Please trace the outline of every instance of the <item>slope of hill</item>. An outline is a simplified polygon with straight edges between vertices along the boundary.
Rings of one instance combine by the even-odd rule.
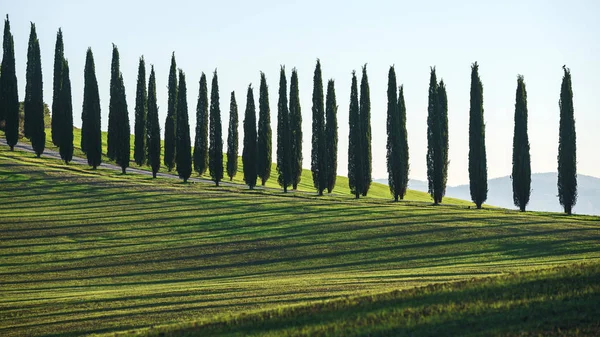
[[[563,210],[559,203],[557,195],[557,173],[537,173],[532,175],[532,186],[531,199],[527,209],[529,210],[551,212],[562,212]],[[581,214],[596,215],[600,215],[600,178],[593,177],[579,174],[578,177],[578,200],[573,213]],[[512,182],[509,176],[498,178],[490,179],[488,183],[489,190],[487,204],[510,209],[515,209],[512,192]],[[448,187],[446,195],[450,197],[465,200],[470,200],[470,193],[468,185],[459,185],[461,186]],[[427,192],[427,183],[422,181],[414,180],[410,180],[409,185],[410,189]],[[387,184],[387,180],[378,178],[377,182],[383,183]]]
[[[373,198],[355,200],[349,195],[316,196],[309,194],[284,194],[278,190],[249,191],[245,188],[227,187],[217,188],[202,184],[184,184],[172,179],[153,179],[139,175],[124,175],[101,168],[95,171],[76,165],[69,165],[0,147],[0,290],[0,336],[77,335],[135,329],[155,325],[231,315],[292,305],[305,305],[329,299],[386,292],[434,283],[463,280],[584,261],[600,261],[600,220],[596,217],[525,213],[494,209],[474,210],[452,205],[431,206],[430,202],[395,202]]]

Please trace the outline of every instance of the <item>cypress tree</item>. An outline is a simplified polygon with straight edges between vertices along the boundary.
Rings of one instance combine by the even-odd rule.
[[[519,207],[520,211],[524,212],[529,201],[531,189],[531,174],[530,151],[530,147],[528,139],[528,122],[527,99],[526,87],[523,76],[519,74],[517,84],[514,123],[513,154],[512,161],[513,165],[511,179],[512,177],[513,199],[515,206]]]
[[[281,65],[279,87],[278,112],[277,137],[277,161],[278,181],[279,185],[283,187],[285,193],[287,193],[287,189],[291,184],[291,165],[292,167],[291,158],[291,132],[289,120],[289,115],[287,95],[287,82],[285,72],[285,67]]]
[[[469,169],[470,191],[472,200],[476,205],[479,210],[487,198],[488,187],[487,186],[487,161],[485,143],[485,131],[483,101],[483,86],[478,74],[478,65],[476,61],[472,66],[470,100],[469,148]]]
[[[121,77],[119,54],[117,46],[113,44],[111,67],[110,92],[108,123],[107,148],[107,156],[112,160],[116,160],[117,147],[119,146],[118,141],[118,134],[120,126],[117,121],[118,117],[118,110],[120,106],[120,75]]]
[[[176,115],[177,93],[177,72],[174,52],[172,56],[168,84],[168,98],[167,115],[165,125],[165,135],[164,144],[165,148],[164,153],[164,163],[170,173],[175,165],[176,149]]]
[[[320,196],[327,186],[326,144],[325,143],[324,99],[322,77],[320,61],[318,58],[314,74],[313,80],[312,113],[313,118],[312,127],[312,138],[311,161],[311,168],[313,180],[313,184]]]
[[[5,135],[7,143],[12,151],[17,143],[19,134],[19,107],[14,50],[14,42],[13,37],[10,31],[10,22],[7,14],[4,27],[3,52],[3,57],[1,67],[2,68],[1,75],[0,85],[2,100],[2,105],[0,109],[5,120]]]
[[[209,154],[209,169],[212,180],[216,183],[216,187],[223,178],[223,149],[222,132],[220,108],[219,97],[219,92],[217,71],[215,70],[213,77],[211,88],[210,117],[209,115],[210,123],[210,130],[209,135],[210,139]]]
[[[354,194],[356,199],[359,199],[364,181],[363,176],[363,172],[361,156],[362,153],[361,148],[362,137],[361,126],[361,121],[359,111],[359,104],[357,80],[355,70],[352,73],[352,79],[350,99],[349,110],[349,136],[348,159],[348,175],[349,187],[352,194]]]
[[[400,199],[403,199],[406,193],[409,179],[409,151],[406,124],[406,108],[403,89],[403,86],[400,86],[398,100],[399,126],[398,138],[399,138],[399,171],[399,182],[395,182],[399,185],[398,190]]]
[[[251,85],[248,86],[247,95],[246,106],[243,124],[244,130],[244,137],[242,158],[243,166],[244,180],[251,190],[255,188],[257,180],[257,165],[256,161],[257,157],[257,141],[256,118],[255,104]]]
[[[82,147],[85,143],[88,164],[95,169],[101,164],[102,156],[101,121],[101,111],[98,85],[95,70],[95,65],[92,51],[89,47],[86,54],[86,60],[84,74],[84,94],[82,112]]]
[[[61,86],[59,98],[59,112],[61,124],[60,129],[61,131],[59,143],[59,151],[62,160],[67,164],[72,160],[73,150],[73,116],[72,105],[71,86],[68,61],[66,59],[63,61]]]
[[[441,188],[439,202],[442,202],[442,197],[445,196],[447,181],[448,168],[449,160],[449,145],[448,122],[448,105],[446,88],[445,84],[443,80],[441,80],[438,87],[438,102],[439,106],[438,110],[440,122],[441,141],[441,161],[442,169]]]
[[[148,103],[147,128],[147,139],[146,143],[147,151],[147,156],[146,156],[148,164],[152,169],[154,179],[156,175],[159,170],[161,163],[160,159],[161,149],[160,129],[158,113],[158,109],[156,95],[156,78],[154,68],[155,67],[151,66],[148,88]]]
[[[119,73],[116,95],[116,102],[117,106],[114,113],[115,129],[115,137],[114,141],[115,151],[115,158],[116,164],[120,166],[124,175],[126,172],[126,168],[129,167],[130,155],[130,125],[123,76]]]
[[[367,65],[365,64],[362,69],[362,74],[360,90],[360,101],[359,112],[361,123],[361,130],[362,134],[361,141],[361,148],[362,152],[361,156],[362,166],[363,181],[361,194],[366,197],[372,180],[372,167],[371,144],[370,104],[370,92],[367,74]]]
[[[227,173],[231,181],[236,174],[238,169],[238,110],[234,91],[232,91],[230,101],[230,116],[228,129],[227,150]]]
[[[53,91],[52,114],[51,129],[52,137],[52,141],[55,146],[59,146],[61,132],[60,128],[61,124],[60,117],[60,99],[59,99],[61,87],[61,82],[63,77],[62,72],[63,71],[64,51],[63,37],[61,28],[58,29],[55,46],[53,80]]]
[[[270,176],[272,160],[272,131],[270,121],[270,112],[268,92],[268,86],[267,86],[265,74],[261,72],[260,90],[259,97],[259,114],[257,140],[257,174],[261,179],[261,183],[263,187]]]
[[[204,174],[208,168],[208,128],[209,124],[208,104],[209,104],[208,97],[207,82],[206,75],[202,73],[200,81],[200,86],[196,112],[196,127],[194,153],[194,170],[200,175]]]
[[[191,145],[189,121],[188,115],[187,94],[185,75],[181,68],[179,71],[179,79],[177,95],[177,110],[176,115],[177,119],[176,124],[177,129],[176,132],[176,162],[177,166],[176,167],[179,177],[186,183],[191,174],[192,170]]]
[[[325,131],[326,153],[325,158],[327,167],[326,168],[326,186],[328,193],[332,192],[335,186],[337,174],[337,162],[338,140],[337,109],[338,109],[335,91],[334,79],[329,79],[326,96],[326,107],[325,112],[326,118]]]
[[[44,108],[43,99],[43,86],[41,62],[40,47],[36,32],[35,24],[31,23],[31,30],[29,42],[27,67],[26,76],[26,92],[24,104],[24,122],[25,136],[31,140],[32,146],[37,156],[40,157],[45,148]]]
[[[386,157],[387,161],[388,177],[388,184],[395,201],[399,200],[402,184],[401,186],[402,177],[401,179],[400,162],[401,158],[400,153],[400,122],[398,104],[397,88],[395,70],[392,65],[388,73],[387,104],[387,153]]]
[[[136,94],[135,116],[134,157],[135,163],[140,166],[146,163],[146,147],[145,143],[146,139],[147,98],[145,61],[142,55],[139,61]]]
[[[289,115],[290,125],[290,133],[291,137],[290,141],[291,151],[291,173],[292,187],[295,191],[301,180],[302,170],[302,162],[303,158],[302,151],[302,122],[301,109],[299,97],[298,75],[295,67],[292,71],[290,89]]]
[[[573,206],[576,204],[577,198],[576,137],[576,133],[574,115],[572,86],[570,69],[563,66],[564,73],[561,87],[561,91],[559,104],[560,112],[559,137],[558,162],[558,194],[560,203],[563,207],[566,214],[571,215]]]

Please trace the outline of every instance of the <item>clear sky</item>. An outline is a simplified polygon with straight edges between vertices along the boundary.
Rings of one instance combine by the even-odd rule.
[[[85,54],[88,46],[93,49],[100,90],[103,130],[107,129],[111,47],[113,42],[119,47],[133,133],[135,94],[138,60],[141,55],[156,69],[160,121],[163,126],[166,114],[167,88],[170,54],[175,51],[178,66],[186,73],[191,130],[193,138],[196,105],[201,71],[208,75],[209,88],[213,70],[218,69],[224,140],[227,132],[230,92],[235,91],[242,123],[247,85],[252,83],[258,100],[259,71],[265,72],[269,86],[273,139],[275,151],[278,83],[280,65],[286,65],[288,80],[293,66],[298,69],[304,133],[304,167],[310,167],[312,78],[316,59],[321,59],[324,80],[335,78],[338,105],[339,139],[338,174],[347,174],[348,114],[351,73],[367,62],[371,93],[372,119],[373,178],[386,178],[386,107],[387,74],[390,65],[395,65],[398,83],[405,86],[411,179],[426,179],[426,123],[429,68],[436,65],[438,78],[443,78],[447,86],[449,106],[450,160],[449,185],[468,183],[468,129],[470,66],[476,60],[480,65],[480,76],[484,85],[484,101],[489,178],[510,175],[515,94],[518,73],[524,75],[528,92],[529,126],[533,172],[556,171],[557,163],[559,108],[558,104],[563,64],[572,70],[578,153],[578,172],[600,177],[600,102],[598,98],[600,73],[600,2],[594,0],[418,1],[153,1],[50,1],[0,0],[0,12],[9,14],[14,37],[20,100],[24,97],[26,57],[30,21],[35,23],[41,46],[45,101],[51,104],[53,56],[56,32],[61,26],[71,75],[75,125],[80,126]]]

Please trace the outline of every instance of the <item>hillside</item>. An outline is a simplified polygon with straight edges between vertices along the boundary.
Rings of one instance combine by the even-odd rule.
[[[33,158],[32,154],[8,151],[3,145],[0,149],[0,203],[2,243],[0,247],[0,334],[4,336],[77,335],[89,333],[106,333],[199,319],[205,320],[292,305],[304,305],[347,296],[368,295],[442,282],[463,280],[600,259],[600,223],[598,217],[568,216],[539,213],[522,213],[498,209],[475,210],[455,205],[432,206],[430,202],[410,201],[395,203],[387,199],[367,198],[356,201],[349,195],[316,196],[309,194],[284,194],[278,190],[250,191],[242,187],[215,187],[203,184],[183,184],[173,179],[153,179],[139,175],[124,175],[101,168],[95,171],[75,165],[66,166],[57,160]]]
[[[537,173],[532,175],[531,199],[526,209],[530,210],[550,212],[563,212],[557,196],[557,173]],[[600,215],[600,178],[593,177],[579,174],[578,177],[578,200],[573,213],[581,214],[596,215]],[[509,176],[498,178],[490,179],[488,183],[489,190],[487,204],[510,209],[515,209],[512,192],[512,182]],[[450,197],[465,200],[470,200],[470,192],[468,184],[458,186],[448,187],[446,195]],[[418,191],[427,192],[427,183],[422,181],[414,180],[410,180],[409,184],[409,188]],[[378,178],[377,182],[387,184],[387,180]]]

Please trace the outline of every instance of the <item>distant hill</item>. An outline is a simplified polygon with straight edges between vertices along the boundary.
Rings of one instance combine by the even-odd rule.
[[[529,210],[553,212],[562,212],[562,208],[559,203],[557,195],[557,173],[538,173],[532,175],[532,190],[531,199],[527,208]],[[600,178],[583,175],[578,175],[578,200],[573,213],[581,214],[600,215]],[[516,208],[513,203],[512,194],[512,182],[509,176],[489,180],[488,185],[489,190],[487,204],[512,209]],[[468,185],[461,185],[447,188],[446,196],[459,199],[470,200],[470,193]],[[418,180],[409,180],[409,189],[427,192],[427,182]],[[377,179],[376,181],[382,183],[387,184],[387,179]]]

